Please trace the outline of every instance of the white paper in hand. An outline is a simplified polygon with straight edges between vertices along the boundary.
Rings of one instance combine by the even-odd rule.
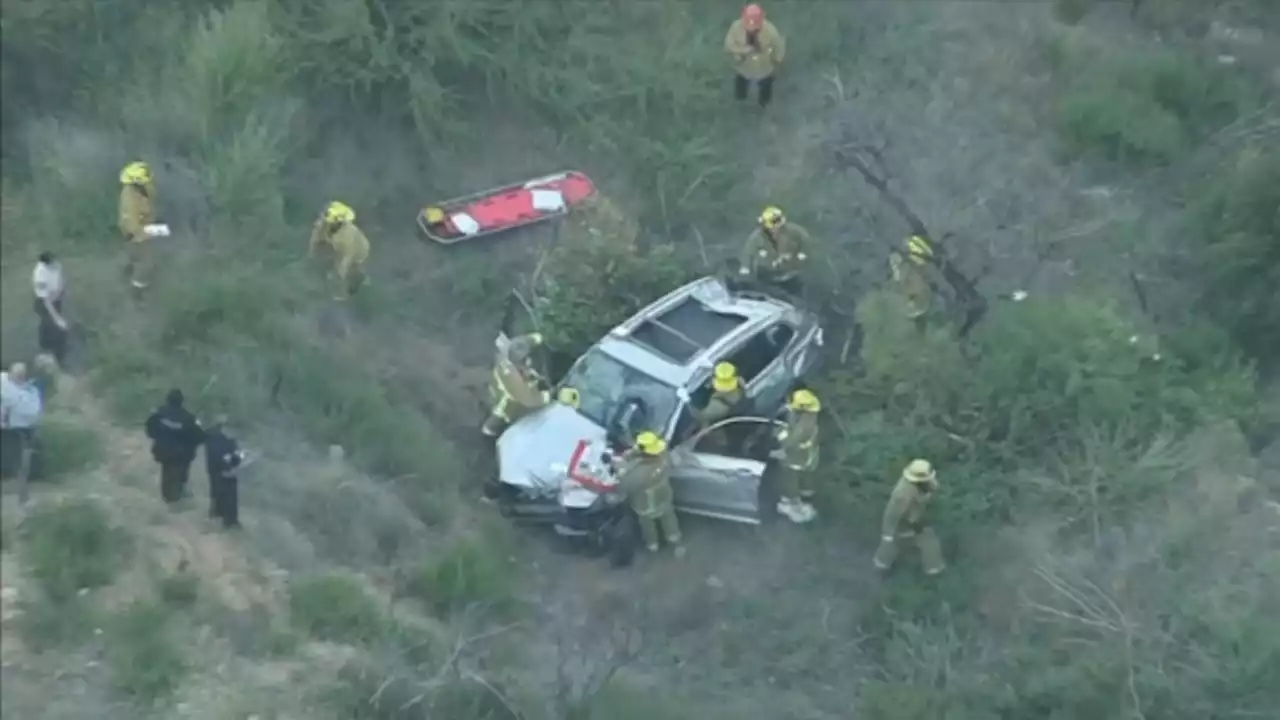
[[[152,224],[144,227],[143,229],[145,234],[149,237],[168,237],[170,234],[170,230],[168,224]]]

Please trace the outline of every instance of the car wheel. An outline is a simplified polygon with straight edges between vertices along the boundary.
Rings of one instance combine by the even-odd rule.
[[[604,528],[603,533],[611,566],[618,568],[630,566],[633,562],[639,545],[639,529],[632,513],[626,512],[615,522]]]

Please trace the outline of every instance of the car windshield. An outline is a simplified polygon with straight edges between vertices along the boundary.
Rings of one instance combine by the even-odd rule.
[[[606,430],[611,430],[629,404],[637,407],[645,425],[662,434],[676,408],[677,398],[675,388],[628,366],[597,347],[590,350],[576,362],[562,382],[562,387],[576,388],[581,396],[578,412]]]

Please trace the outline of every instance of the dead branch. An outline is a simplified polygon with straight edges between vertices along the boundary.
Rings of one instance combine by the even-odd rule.
[[[692,229],[698,244],[700,255],[705,269],[710,271],[711,267],[704,239],[698,228],[694,225]]]
[[[865,145],[850,144],[836,149],[834,153],[837,165],[841,169],[853,168],[907,224],[911,235],[916,235],[926,238],[936,237],[929,230],[921,218],[889,184],[890,173],[879,149]],[[927,260],[937,268],[954,292],[956,300],[964,314],[958,335],[963,338],[988,311],[988,303],[978,290],[975,283],[957,268],[943,245],[934,247],[934,254]],[[881,170],[877,173],[858,153],[864,153],[870,156]]]

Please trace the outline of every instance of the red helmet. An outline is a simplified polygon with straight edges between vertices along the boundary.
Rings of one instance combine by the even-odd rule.
[[[745,26],[751,30],[759,29],[763,25],[765,18],[765,14],[762,8],[757,4],[753,3],[745,6],[742,12],[742,20]]]

